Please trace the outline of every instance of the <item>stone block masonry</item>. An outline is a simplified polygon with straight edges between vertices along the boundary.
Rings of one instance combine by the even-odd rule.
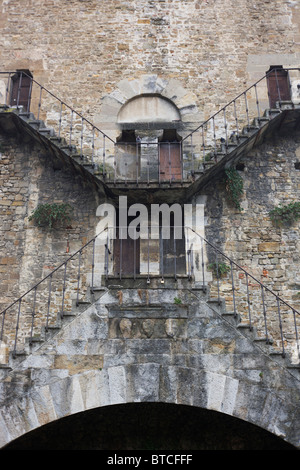
[[[205,209],[206,223],[205,232],[207,238],[215,243],[221,250],[252,275],[284,299],[298,310],[300,306],[300,279],[299,256],[300,245],[299,220],[295,220],[289,225],[277,225],[271,220],[269,212],[276,207],[299,201],[300,172],[298,168],[300,137],[299,132],[292,134],[275,136],[259,146],[240,161],[240,174],[243,180],[243,193],[241,204],[243,209],[240,213],[228,201],[226,194],[224,179],[225,175],[221,176],[215,189],[206,187],[205,191],[207,203]],[[272,296],[266,296],[267,314],[268,318],[274,315],[273,324],[274,332],[279,328],[277,314],[277,305]],[[251,281],[253,299],[252,310],[257,317],[263,318],[261,302],[256,303],[259,308],[255,308],[256,301],[261,295],[260,287]],[[242,272],[236,290],[237,296],[246,289],[245,277]],[[229,304],[232,304],[232,298],[228,290],[230,283],[230,276],[228,276],[229,284],[223,283],[224,290],[223,294],[228,298]],[[292,314],[283,319],[293,328],[293,321]],[[243,309],[245,320],[248,313],[245,305]],[[294,354],[297,359],[296,348]],[[275,336],[279,337],[278,330]]]
[[[274,59],[285,65],[299,66],[299,5],[295,2],[276,0],[247,1],[243,0],[201,0],[137,1],[113,0],[102,2],[96,1],[64,0],[60,2],[38,0],[26,4],[26,8],[17,1],[2,1],[1,28],[2,45],[0,54],[2,67],[6,70],[29,69],[38,81],[93,121],[100,114],[103,97],[113,92],[122,79],[136,79],[143,75],[155,74],[168,80],[177,79],[189,90],[197,96],[196,104],[204,116],[208,117],[238,94],[267,71]]]
[[[87,184],[82,177],[53,166],[51,157],[48,151],[32,140],[27,140],[24,133],[22,144],[18,143],[15,135],[1,133],[0,188],[0,254],[1,296],[0,307],[1,311],[30,289],[88,241],[93,238],[96,224],[96,210],[100,197]],[[71,205],[73,209],[72,219],[69,225],[64,224],[55,226],[50,230],[46,227],[37,227],[33,221],[29,221],[29,217],[39,204],[66,203]],[[22,308],[22,317],[30,324],[30,310],[32,310],[32,297],[30,297],[31,307],[23,303]],[[7,314],[6,322],[11,322],[12,334],[16,326],[17,306],[10,311],[11,320]],[[61,295],[62,281],[55,288]],[[72,299],[66,299],[66,304]]]
[[[169,403],[216,411],[248,422],[279,436],[299,449],[299,437],[297,431],[299,407],[295,406],[299,396],[298,380],[285,369],[272,360],[235,328],[222,319],[220,314],[201,303],[204,298],[200,292],[200,301],[190,291],[186,289],[183,306],[169,306],[168,318],[173,321],[184,316],[185,323],[182,329],[162,330],[163,312],[159,312],[162,293],[150,288],[149,294],[151,307],[147,308],[142,299],[133,301],[133,290],[124,288],[124,307],[119,307],[116,289],[106,293],[102,299],[77,316],[55,336],[16,366],[1,383],[0,447],[32,430],[64,417],[103,407],[132,403]],[[144,322],[153,323],[147,335],[136,335],[136,329],[117,329],[118,335],[113,334],[108,325],[108,319],[135,320],[130,313],[133,307],[139,310]],[[164,288],[164,296],[170,295],[172,289]],[[12,413],[14,417],[13,426],[10,418]],[[184,328],[189,334],[182,335]]]

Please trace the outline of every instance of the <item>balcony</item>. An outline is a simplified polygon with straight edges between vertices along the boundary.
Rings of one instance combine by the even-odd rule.
[[[82,171],[100,187],[104,187],[115,195],[132,188],[136,201],[140,198],[144,189],[153,190],[153,197],[160,197],[180,198],[197,190],[216,174],[223,171],[226,165],[234,165],[242,155],[283,124],[287,111],[289,115],[285,123],[290,126],[297,120],[300,109],[300,84],[299,69],[272,68],[268,73],[191,132],[186,131],[182,122],[174,118],[174,122],[161,124],[162,130],[158,132],[158,127],[133,123],[126,130],[126,123],[116,123],[116,129],[108,135],[75,110],[36,81],[28,71],[8,72],[0,72],[1,114],[1,125],[5,129],[5,117],[17,116],[26,130],[34,137],[47,141],[59,160]],[[169,189],[176,190],[172,197]]]

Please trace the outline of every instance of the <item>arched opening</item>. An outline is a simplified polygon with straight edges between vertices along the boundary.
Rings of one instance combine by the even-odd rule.
[[[174,450],[178,451],[189,450],[296,450],[294,447],[268,432],[254,425],[230,416],[216,412],[190,406],[158,403],[130,403],[132,404],[115,405],[91,410],[64,418],[40,428],[27,434],[6,446],[3,450],[131,450]]]
[[[177,107],[169,100],[158,94],[143,94],[134,97],[125,103],[120,110],[118,114],[117,122],[125,128],[130,128],[132,124],[146,124],[159,129],[164,128],[171,123],[175,123],[181,121],[180,113]]]
[[[118,145],[117,152],[118,152],[116,165],[117,179],[129,182],[137,182],[158,183],[167,182],[171,183],[182,180],[181,136],[177,133],[181,122],[180,112],[177,107],[169,100],[157,94],[143,94],[134,97],[125,103],[120,110],[117,117],[117,123],[121,132],[117,139]]]

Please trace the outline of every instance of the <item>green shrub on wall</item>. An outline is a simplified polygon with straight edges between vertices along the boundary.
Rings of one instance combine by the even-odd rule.
[[[47,204],[40,204],[31,215],[29,218],[30,222],[32,220],[39,226],[47,226],[51,228],[57,223],[69,223],[71,220],[71,214],[73,210],[72,206],[66,203],[55,203],[51,204],[45,203]]]
[[[226,275],[231,270],[230,266],[229,266],[224,263],[212,263],[208,265],[208,267],[214,274],[217,278],[220,278]]]
[[[242,211],[242,208],[240,204],[240,200],[242,196],[243,192],[243,180],[242,178],[236,169],[232,167],[226,170],[225,171],[226,178],[225,180],[227,196],[230,202],[233,203],[236,208],[240,211]]]
[[[300,218],[300,202],[295,202],[285,205],[281,205],[281,204],[273,209],[269,212],[269,215],[272,221],[277,225],[291,225],[292,223]]]

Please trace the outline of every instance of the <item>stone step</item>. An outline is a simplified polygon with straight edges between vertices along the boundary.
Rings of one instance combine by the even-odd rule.
[[[54,136],[54,134],[55,134],[53,129],[49,128],[40,128],[39,131],[39,133],[46,137]]]

